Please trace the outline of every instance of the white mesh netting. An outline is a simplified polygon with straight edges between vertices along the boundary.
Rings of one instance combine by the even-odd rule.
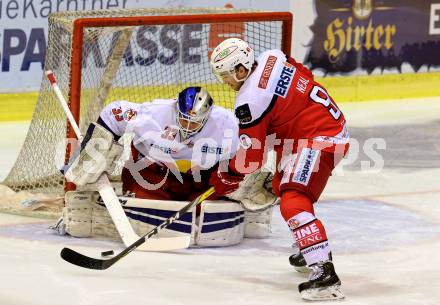
[[[282,21],[265,21],[227,22],[213,18],[212,22],[181,24],[177,23],[131,26],[121,25],[85,28],[82,49],[83,58],[82,63],[80,105],[80,127],[83,132],[91,121],[96,120],[103,106],[114,100],[127,100],[133,102],[145,102],[157,98],[174,98],[180,90],[189,85],[202,85],[210,92],[216,104],[229,108],[232,107],[234,92],[225,86],[218,84],[209,65],[209,54],[216,45],[224,39],[235,36],[245,39],[253,46],[257,56],[264,50],[282,47]],[[66,119],[47,80],[43,76],[39,97],[26,139],[15,164],[3,184],[17,191],[21,190],[59,195],[63,193],[63,178],[56,165],[56,154],[65,153],[66,127]],[[236,13],[249,12],[231,9],[173,9],[108,10],[55,13],[49,17],[49,33],[45,67],[54,71],[61,89],[67,99],[72,84],[70,79],[73,23],[77,18],[186,15],[203,14]]]

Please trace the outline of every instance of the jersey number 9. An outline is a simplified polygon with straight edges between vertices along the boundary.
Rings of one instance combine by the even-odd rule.
[[[327,93],[324,89],[320,87],[315,85],[311,91],[309,97],[315,102],[321,104],[328,109],[329,112],[335,120],[337,120],[341,117],[341,112],[338,108],[333,102]]]

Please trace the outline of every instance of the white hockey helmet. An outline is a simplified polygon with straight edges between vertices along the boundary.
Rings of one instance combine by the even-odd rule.
[[[248,43],[238,38],[229,38],[220,43],[214,50],[211,56],[210,63],[212,67],[214,73],[217,78],[220,82],[223,82],[222,75],[227,74],[231,75],[237,82],[244,81],[250,75],[251,69],[255,61],[254,55],[254,51],[248,44]],[[235,72],[235,67],[240,64],[241,64],[249,71],[245,78],[241,79],[237,79]]]
[[[183,140],[184,140],[200,131],[206,122],[213,104],[213,100],[209,93],[204,89],[200,87],[188,87],[179,93],[177,103],[177,123]]]

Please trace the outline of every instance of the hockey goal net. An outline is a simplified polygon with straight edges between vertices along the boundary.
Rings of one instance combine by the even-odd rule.
[[[174,9],[138,9],[61,12],[53,14],[49,17],[48,45],[46,54],[45,69],[53,70],[63,93],[75,118],[84,132],[90,122],[96,120],[101,109],[107,104],[116,100],[124,100],[141,103],[157,98],[175,98],[180,90],[189,85],[202,85],[212,94],[215,104],[229,108],[233,105],[234,92],[217,82],[209,65],[209,56],[215,46],[228,37],[239,37],[248,41],[255,50],[257,56],[264,50],[278,48],[290,53],[292,18],[291,13],[274,13],[256,12],[232,9]],[[75,137],[55,96],[48,81],[43,76],[39,96],[27,136],[14,166],[3,183],[16,191],[24,190],[36,193],[64,194],[64,180],[57,167],[61,153],[63,161],[69,157],[69,147],[66,143],[66,139]]]

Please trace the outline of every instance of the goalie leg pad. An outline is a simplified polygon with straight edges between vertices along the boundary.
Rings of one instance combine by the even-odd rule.
[[[213,201],[207,200],[203,202],[201,212],[199,218],[199,226],[196,238],[196,245],[208,247],[212,246],[230,246],[240,243],[244,237],[244,230],[245,220],[244,209],[237,202],[217,200]]]
[[[108,212],[99,196],[98,192],[76,191],[66,193],[65,200],[66,205],[63,212],[63,218],[66,224],[66,232],[70,235],[76,237],[102,237],[116,239],[120,239],[119,235]],[[143,235],[153,229],[186,205],[189,202],[139,199],[128,197],[119,197],[125,212],[135,232],[139,235]],[[197,228],[195,224],[195,210],[182,216],[181,218],[159,232],[156,237],[169,237],[186,236],[188,235],[192,237],[191,244],[195,243],[194,238]]]
[[[123,202],[123,208],[133,228],[138,235],[143,235],[162,223],[168,218],[174,215],[178,211],[189,203],[185,201],[175,201],[159,200],[143,199],[127,197],[119,197]],[[196,232],[195,223],[196,218],[195,213],[195,208],[194,210],[183,215],[177,220],[160,231],[157,235],[157,237],[174,237],[190,235],[192,239],[190,244],[194,243],[195,230]]]
[[[63,217],[66,227],[66,232],[70,235],[76,237],[90,237],[94,236],[115,237],[119,236],[106,209],[94,204],[98,193],[92,192],[78,192],[74,191],[72,192],[67,192],[65,196],[65,206],[63,210]]]
[[[78,191],[66,192],[65,200],[66,205],[63,211],[63,218],[66,224],[66,232],[70,235],[76,237],[102,237],[116,239],[120,239],[119,235],[109,214],[97,192]],[[134,230],[138,235],[142,235],[154,228],[188,203],[186,202],[139,199],[127,197],[119,197],[125,212]],[[194,236],[195,229],[195,210],[182,216],[181,218],[158,233],[157,237],[172,237],[188,235]]]
[[[271,231],[271,223],[273,210],[273,206],[261,211],[245,211],[245,238],[266,238],[270,235]]]
[[[191,245],[207,247],[216,246],[228,246],[240,243],[244,237],[258,238],[266,237],[270,232],[270,222],[273,208],[258,212],[246,212],[239,203],[228,201],[208,201],[203,202],[200,216],[196,220],[196,209],[184,215],[173,223],[159,232],[158,237],[164,237],[191,236]],[[104,205],[97,192],[83,191],[66,192],[65,201],[66,205],[63,211],[63,216],[66,226],[66,232],[70,235],[76,237],[91,237],[121,239]],[[189,202],[141,199],[126,197],[119,197],[125,212],[134,230],[140,236],[153,229]]]

